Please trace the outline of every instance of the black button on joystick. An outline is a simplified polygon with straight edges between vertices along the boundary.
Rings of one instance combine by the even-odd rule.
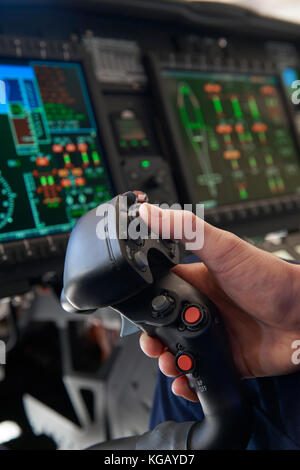
[[[174,300],[166,295],[159,295],[152,300],[152,310],[153,316],[160,316],[161,314],[165,314],[170,312],[173,309],[174,305]]]

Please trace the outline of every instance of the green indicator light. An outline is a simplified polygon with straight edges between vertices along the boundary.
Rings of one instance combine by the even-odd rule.
[[[71,163],[70,155],[68,154],[64,154],[64,159],[65,163]]]
[[[55,182],[53,177],[54,176],[50,175],[48,177],[48,184],[50,185],[54,185]]]
[[[189,94],[190,92],[190,88],[188,86],[182,85],[180,88],[180,93],[185,94]]]
[[[216,113],[222,113],[223,111],[222,103],[221,102],[219,97],[217,96],[215,96],[212,98],[214,106]]]
[[[257,167],[257,163],[255,158],[254,157],[250,157],[249,160],[249,164],[251,168],[255,168]]]
[[[132,140],[131,139],[130,144],[132,147],[137,147],[138,145],[138,141],[136,140]]]
[[[147,139],[143,139],[141,142],[141,145],[145,147],[149,146],[149,141]]]
[[[81,154],[82,158],[82,159],[84,163],[88,163],[89,161],[88,154],[85,152],[84,152]]]
[[[243,114],[241,109],[240,104],[237,98],[233,98],[232,101],[232,105],[234,113],[236,118],[239,119],[243,117]]]
[[[150,167],[151,164],[149,160],[144,160],[141,162],[141,166],[144,168],[146,168]]]
[[[41,184],[42,186],[46,186],[47,184],[47,178],[44,176],[43,175],[40,179]]]
[[[239,194],[240,192],[240,198],[242,199],[246,199],[248,198],[248,194],[246,190],[247,189],[242,188],[244,189],[240,189]]]
[[[100,157],[97,151],[93,151],[92,154],[92,158],[94,162],[100,162]]]
[[[249,107],[253,118],[256,119],[258,119],[260,116],[260,114],[254,97],[250,98],[249,97],[248,104],[249,102]]]
[[[269,187],[272,189],[274,189],[276,186],[275,180],[272,178],[271,177],[268,181]]]
[[[123,148],[127,147],[127,142],[124,140],[120,140],[119,144],[121,148],[122,147]]]

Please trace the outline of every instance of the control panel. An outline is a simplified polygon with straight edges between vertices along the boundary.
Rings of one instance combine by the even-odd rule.
[[[14,9],[7,5],[0,21],[0,124],[1,146],[0,177],[0,275],[1,283],[0,296],[25,291],[30,283],[61,273],[68,234],[80,216],[118,193],[136,189],[147,192],[152,203],[204,203],[206,220],[246,237],[258,237],[261,241],[266,233],[281,230],[297,234],[299,229],[300,191],[300,162],[299,158],[300,114],[296,83],[300,76],[299,34],[296,29],[267,20],[264,29],[252,17],[253,29],[242,32],[238,21],[236,27],[210,26],[195,16],[193,25],[174,18],[162,23],[164,15],[151,18],[137,10],[128,15],[105,12],[87,2],[81,9],[65,9],[53,6],[42,9],[18,7],[22,24],[17,21]],[[39,31],[35,17],[39,18],[43,31]],[[1,101],[1,91],[5,91],[5,103]],[[295,249],[291,256],[298,260]]]

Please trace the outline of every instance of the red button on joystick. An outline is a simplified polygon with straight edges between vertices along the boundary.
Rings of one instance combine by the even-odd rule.
[[[184,313],[184,319],[187,324],[191,324],[192,325],[198,323],[202,318],[202,314],[199,308],[193,306],[187,308]]]
[[[193,358],[187,354],[181,354],[177,359],[177,365],[180,370],[184,372],[188,372],[189,371],[193,368],[194,364]]]

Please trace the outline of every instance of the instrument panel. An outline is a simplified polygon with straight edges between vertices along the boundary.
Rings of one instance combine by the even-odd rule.
[[[275,230],[298,231],[300,203],[300,162],[299,158],[300,106],[293,98],[293,85],[300,77],[299,31],[266,19],[265,29],[257,26],[242,33],[236,19],[237,29],[218,26],[206,23],[205,17],[188,24],[177,18],[161,19],[137,11],[128,16],[125,10],[103,11],[90,2],[69,8],[56,5],[44,7],[33,5],[23,8],[22,1],[16,11],[6,4],[0,23],[0,125],[1,147],[0,170],[0,296],[25,291],[30,284],[46,278],[53,272],[61,275],[65,249],[69,232],[82,214],[120,192],[137,189],[146,191],[153,203],[204,203],[206,220],[246,237],[261,236]]]
[[[99,142],[94,114],[80,65],[72,62],[29,61],[24,63],[19,62],[0,64],[0,79],[5,83],[7,98],[0,110],[0,127],[1,143],[6,156],[0,163],[1,204],[0,217],[0,243],[9,241],[69,232],[80,215],[98,205],[112,196],[111,184],[103,162],[102,149]]]

